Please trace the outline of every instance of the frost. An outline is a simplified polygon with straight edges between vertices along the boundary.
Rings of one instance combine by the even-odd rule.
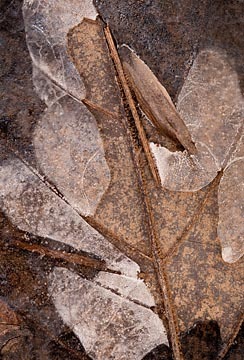
[[[110,171],[106,162],[102,143],[95,119],[85,106],[68,96],[65,96],[46,110],[35,129],[34,138],[34,142],[36,157],[42,170],[58,188],[72,206],[80,213],[86,216],[94,214],[99,203],[110,182]]]
[[[162,322],[156,314],[151,310],[135,303],[115,294],[109,290],[98,285],[94,282],[86,280],[66,269],[56,267],[50,277],[49,291],[57,310],[64,321],[75,333],[81,341],[86,351],[91,358],[97,360],[111,359],[118,360],[128,359],[135,360],[140,360],[152,349],[162,343],[168,343],[165,330]]]
[[[219,167],[216,167],[216,163],[209,150],[203,143],[197,143],[197,155],[189,155],[186,151],[182,152],[171,152],[167,149],[153,143],[150,143],[150,147],[155,158],[161,181],[162,186],[171,190],[178,191],[196,191],[209,184],[209,179],[213,179],[217,174]]]
[[[219,214],[218,231],[218,235],[220,239],[222,248],[222,256],[224,260],[229,263],[235,263],[244,253],[244,210],[244,160],[241,159],[234,162],[225,170],[219,186],[218,193]]]
[[[62,0],[54,0],[46,1],[34,0],[32,1],[24,1],[23,10],[25,25],[27,43],[34,66],[38,68],[49,78],[78,99],[84,98],[85,94],[85,90],[84,85],[74,65],[70,60],[66,50],[66,37],[69,30],[81,22],[84,17],[95,19],[97,14],[93,4],[92,0],[83,0],[82,2],[75,0],[68,1]],[[36,88],[39,88],[37,83]]]
[[[124,297],[137,302],[145,306],[150,307],[155,306],[155,302],[151,294],[146,286],[142,280],[114,274],[109,273],[100,271],[99,275],[96,277],[95,282],[100,285],[108,289],[113,289],[117,293]]]
[[[1,208],[13,223],[20,229],[42,237],[48,237],[75,247],[75,248],[95,255],[106,261],[108,267],[114,270],[119,271],[128,276],[136,277],[139,270],[139,266],[120,252],[100,234],[88,224],[65,202],[46,186],[47,185],[30,170],[22,161],[14,158],[3,163],[0,169],[0,186]]]

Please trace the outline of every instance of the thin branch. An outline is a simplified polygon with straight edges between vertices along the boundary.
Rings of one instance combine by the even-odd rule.
[[[63,251],[62,252],[48,248],[48,247],[36,244],[25,242],[21,240],[11,240],[10,245],[26,251],[40,254],[42,256],[46,256],[53,259],[58,260],[63,260],[70,263],[92,268],[101,271],[105,271],[107,270],[105,262],[101,260],[95,259],[91,257],[79,254],[71,253]]]
[[[142,145],[146,155],[148,163],[154,179],[159,186],[160,184],[160,180],[158,172],[152,155],[150,149],[143,126],[142,125],[130,90],[126,80],[121,62],[115,45],[112,36],[109,26],[106,26],[104,30],[105,35],[111,55],[115,65],[119,79],[121,83],[124,92],[130,108]]]

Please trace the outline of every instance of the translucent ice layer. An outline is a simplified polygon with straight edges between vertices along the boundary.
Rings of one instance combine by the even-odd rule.
[[[99,134],[96,121],[94,117],[83,104],[68,96],[64,96],[48,108],[44,113],[35,129],[34,138],[35,154],[41,169],[56,186],[66,199],[77,211],[83,215],[89,215],[94,214],[99,203],[110,182],[110,172],[104,154],[102,141]]]
[[[92,281],[86,280],[66,269],[56,267],[50,277],[50,285],[49,290],[57,310],[67,325],[74,331],[81,341],[88,354],[92,359],[101,360],[108,359],[121,360],[125,359],[140,360],[151,350],[158,345],[162,343],[167,343],[167,339],[164,327],[162,322],[156,314],[151,310],[111,291],[102,285],[96,284],[96,278]],[[135,283],[128,284],[128,289],[134,290]],[[142,293],[139,299],[143,302]],[[113,275],[107,274],[108,278]],[[140,279],[136,281],[140,284]]]
[[[15,158],[2,163],[0,169],[0,193],[1,207],[12,223],[20,229],[42,237],[47,237],[67,244],[77,249],[96,255],[106,261],[108,267],[114,270],[119,271],[126,275],[136,277],[139,270],[139,266],[120,252],[100,234],[82,219],[73,208],[58,196],[26,165],[20,160]]]
[[[34,1],[24,1],[23,10],[27,42],[33,64],[33,81],[38,94],[48,107],[40,118],[34,134],[34,144],[36,157],[41,170],[65,197],[68,202],[81,214],[86,216],[94,214],[98,205],[110,182],[110,171],[106,162],[102,142],[95,119],[86,107],[78,99],[84,99],[86,91],[82,80],[67,52],[67,35],[70,29],[81,22],[84,17],[96,18],[96,11],[91,1],[86,0],[81,3],[77,1],[66,2],[62,0],[56,1]]]
[[[244,103],[240,88],[237,74],[230,64],[227,55],[223,52],[217,50],[209,49],[200,52],[189,72],[178,98],[177,109],[190,132],[197,149],[197,155],[190,155],[186,152],[178,152],[172,153],[151,143],[151,147],[154,154],[161,178],[162,185],[170,190],[183,191],[196,191],[210,183],[217,174],[224,166],[230,155],[230,151],[235,143],[242,125],[244,113]]]
[[[66,51],[67,35],[68,31],[76,25],[80,23],[84,17],[95,19],[97,14],[93,4],[92,0],[85,0],[81,1],[73,0],[69,1],[61,0],[42,1],[38,0],[29,0],[24,1],[23,10],[25,25],[27,43],[34,66],[36,67],[55,83],[77,98],[82,99],[85,93],[84,85],[75,67],[71,61]],[[35,87],[39,88],[38,83]]]

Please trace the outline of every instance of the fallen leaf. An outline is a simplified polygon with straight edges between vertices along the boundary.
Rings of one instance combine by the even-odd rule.
[[[13,141],[12,128],[8,126],[1,141],[1,164],[0,179],[1,207],[15,228],[21,229],[13,235],[22,239],[20,250],[25,254],[23,265],[29,264],[27,282],[20,288],[26,290],[19,294],[22,304],[15,292],[7,297],[22,309],[28,302],[28,283],[36,283],[30,277],[34,268],[39,282],[46,282],[38,301],[42,301],[45,290],[49,300],[44,300],[42,311],[27,311],[36,325],[48,330],[47,334],[64,348],[66,343],[61,340],[60,329],[64,323],[76,334],[89,356],[95,359],[150,358],[154,354],[171,359],[165,328],[176,359],[182,359],[187,353],[184,344],[190,349],[189,334],[194,325],[214,320],[218,323],[221,340],[210,343],[217,346],[216,354],[223,358],[240,327],[242,299],[241,282],[241,260],[234,264],[227,264],[222,261],[217,233],[218,217],[218,200],[220,204],[220,216],[227,217],[223,200],[217,194],[217,186],[229,186],[220,175],[215,179],[216,169],[210,156],[211,179],[205,180],[207,186],[194,192],[177,192],[156,186],[126,102],[121,92],[118,77],[105,39],[102,21],[95,20],[97,12],[91,1],[72,1],[72,6],[62,1],[40,2],[25,0],[24,11],[27,40],[33,63],[33,79],[37,93],[47,106],[28,134],[28,146],[23,147],[21,133],[18,141]],[[194,42],[184,41],[184,56],[177,60],[177,56],[173,56],[174,65],[179,65],[180,80],[164,71],[158,76],[155,66],[144,60],[171,93],[181,83],[187,82],[187,67],[191,70],[198,58],[198,51],[191,55],[200,26],[206,24],[206,2],[198,6],[203,15],[193,26]],[[130,8],[134,17],[135,9],[145,15],[141,22],[143,29],[156,23],[148,18],[161,14],[163,3],[145,4],[131,2]],[[185,7],[178,20],[166,13],[168,30],[177,28],[170,44],[175,44],[182,26],[192,30],[183,20],[193,11]],[[118,32],[114,27],[118,12],[121,16],[120,26],[125,26],[124,18],[130,11],[120,12],[126,4],[114,1],[104,9],[113,8],[112,31],[118,39]],[[68,258],[67,246],[81,252],[84,259],[81,267],[57,262]],[[242,156],[238,149],[233,154],[225,171],[235,176],[237,164]],[[120,35],[129,34],[125,43],[132,49],[138,38],[135,25],[135,40],[129,41],[132,33],[128,27]],[[141,120],[149,140],[153,131],[152,125],[141,115]],[[61,357],[78,356],[70,345]],[[148,42],[141,42],[139,53],[145,51],[149,60]],[[163,46],[156,35],[150,46],[154,54],[153,48]],[[6,230],[4,238],[9,247],[13,230]],[[158,136],[160,147],[167,143],[165,133]],[[169,54],[163,58],[163,70],[172,58]],[[52,358],[50,347],[44,347],[43,354]],[[159,69],[162,51],[158,49],[156,58]],[[49,264],[45,273],[41,271],[40,264],[45,265],[47,260]],[[94,272],[85,270],[91,263],[94,259]],[[23,118],[19,118],[12,123],[23,124]],[[31,306],[36,303],[31,292]],[[150,12],[144,12],[144,6],[149,6]],[[81,348],[78,352],[82,359],[84,353]],[[44,251],[39,258],[34,254]],[[217,55],[213,53],[213,60],[217,60]],[[199,181],[196,175],[192,182]],[[233,90],[239,94],[238,86]],[[16,250],[18,242],[13,241]],[[56,249],[48,248],[55,244]],[[227,157],[222,151],[220,156]]]

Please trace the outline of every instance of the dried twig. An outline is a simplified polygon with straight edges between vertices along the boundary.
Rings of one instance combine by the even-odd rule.
[[[20,249],[31,252],[37,253],[43,256],[46,256],[53,259],[58,260],[63,260],[69,263],[89,267],[101,271],[107,270],[105,262],[91,257],[73,253],[63,251],[59,251],[48,248],[48,247],[37,244],[30,243],[20,240],[11,240],[11,245]]]
[[[111,55],[115,65],[119,79],[121,83],[124,92],[130,108],[140,139],[148,161],[149,166],[151,170],[153,177],[158,185],[160,184],[160,180],[156,165],[150,150],[149,144],[147,140],[145,132],[140,120],[139,116],[137,112],[135,104],[125,77],[122,65],[115,45],[112,36],[109,26],[106,26],[104,30],[105,35]]]

